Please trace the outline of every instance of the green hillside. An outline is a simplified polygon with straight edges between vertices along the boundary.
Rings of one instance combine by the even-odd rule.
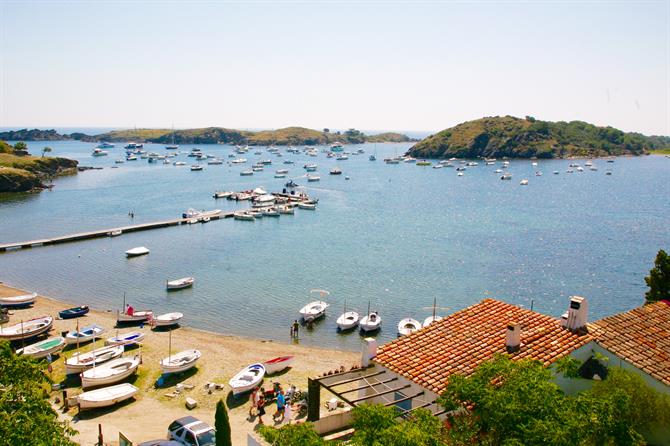
[[[666,137],[650,137],[637,133],[627,133],[611,127],[600,127],[580,121],[558,122],[541,121],[530,117],[523,119],[510,116],[503,117],[488,117],[463,123],[442,131],[423,140],[412,147],[408,153],[415,157],[426,158],[475,158],[479,157],[542,158],[562,158],[574,156],[640,155],[655,150],[667,148],[670,144]]]
[[[64,158],[54,157],[36,157],[28,155],[16,155],[12,146],[3,141],[0,141],[0,192],[22,192],[44,188],[43,180],[47,180],[56,176],[77,173],[77,161]]]

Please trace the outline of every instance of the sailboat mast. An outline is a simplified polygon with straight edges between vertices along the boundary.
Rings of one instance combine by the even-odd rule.
[[[436,312],[436,297],[434,297],[433,311],[432,318],[433,316],[433,321],[435,320]]]

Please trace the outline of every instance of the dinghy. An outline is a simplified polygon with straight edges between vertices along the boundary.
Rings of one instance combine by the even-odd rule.
[[[346,311],[338,318],[336,322],[339,329],[343,331],[355,328],[360,322],[360,317],[358,313],[354,311]]]
[[[229,384],[232,389],[233,395],[236,396],[252,389],[260,384],[266,372],[265,368],[263,364],[253,364],[246,367],[235,375],[229,382]]]
[[[382,319],[377,312],[369,312],[368,315],[364,316],[360,321],[359,325],[362,331],[366,332],[370,332],[378,330],[381,326]]]
[[[84,315],[89,312],[89,307],[85,305],[78,307],[70,308],[59,312],[59,317],[62,319],[67,319],[76,318]]]
[[[140,355],[132,357],[120,358],[114,359],[103,364],[87,370],[81,373],[81,378],[82,388],[92,387],[116,383],[130,376],[135,373],[140,363]]]
[[[0,307],[9,307],[13,308],[24,307],[34,304],[36,299],[37,293],[33,293],[29,294],[9,297],[0,297]]]
[[[431,324],[432,323],[440,320],[443,318],[440,316],[429,316],[424,320],[423,325],[424,328]]]
[[[81,410],[94,408],[107,407],[126,400],[133,397],[139,390],[138,388],[128,383],[124,383],[117,385],[103,388],[83,393],[77,396],[78,405]]]
[[[194,282],[194,277],[186,277],[184,278],[178,279],[170,281],[167,281],[167,290],[175,290],[187,288],[192,286]]]
[[[44,316],[32,319],[7,327],[0,326],[0,340],[4,340],[11,341],[31,338],[46,332],[50,330],[53,324],[53,318],[50,316]]]
[[[73,356],[65,360],[66,374],[75,374],[80,373],[92,367],[119,357],[123,354],[124,348],[122,345],[105,347],[85,353],[79,352],[74,353]]]
[[[317,319],[325,315],[325,311],[329,306],[329,304],[323,301],[315,301],[306,305],[299,311],[301,315],[306,322]]]
[[[197,361],[201,356],[201,352],[198,350],[186,350],[181,352],[174,354],[160,360],[160,365],[161,369],[164,374],[171,373],[176,373],[183,372],[190,369],[195,366]]]
[[[62,337],[52,337],[17,350],[17,355],[21,355],[21,354],[35,358],[41,358],[61,352],[65,346],[65,339]]]
[[[93,324],[78,331],[77,330],[73,330],[67,333],[65,337],[66,343],[71,344],[82,343],[90,341],[100,337],[106,330],[106,329],[96,324]]]
[[[116,337],[109,338],[105,341],[105,345],[129,345],[140,344],[143,340],[146,334],[136,331],[131,332],[115,336]]]
[[[145,247],[137,247],[129,250],[125,252],[125,253],[128,258],[133,257],[135,257],[145,255],[150,253],[149,249]]]
[[[152,320],[152,324],[157,327],[162,327],[171,326],[179,324],[184,315],[179,312],[171,312],[173,313],[168,313],[157,316]]]
[[[316,208],[316,203],[302,202],[297,204],[300,209],[307,210],[315,210]]]
[[[398,333],[401,335],[408,335],[420,329],[421,327],[421,323],[413,318],[406,318],[401,320],[398,324]]]
[[[288,356],[282,356],[266,361],[262,364],[265,368],[265,374],[270,375],[280,372],[291,366],[294,360],[294,356],[290,355]]]

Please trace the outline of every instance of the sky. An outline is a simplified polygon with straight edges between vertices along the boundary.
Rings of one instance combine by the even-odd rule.
[[[183,128],[213,126],[233,128],[279,128],[294,125],[315,128],[437,131],[471,119],[498,115],[531,116],[546,120],[580,120],[648,134],[670,134],[670,1],[528,1],[332,2],[120,1],[0,1],[0,127],[64,127]]]

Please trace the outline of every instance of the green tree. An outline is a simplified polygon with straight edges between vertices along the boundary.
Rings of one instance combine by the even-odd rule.
[[[666,252],[661,249],[657,254],[654,266],[650,271],[649,276],[645,277],[645,283],[649,286],[649,290],[645,294],[646,303],[651,303],[666,299],[670,299],[670,258]]]
[[[261,426],[260,433],[264,439],[274,446],[325,446],[326,442],[315,432],[311,423],[302,423],[298,424],[287,424],[278,429],[268,426]]]
[[[14,149],[17,150],[23,150],[27,151],[28,149],[28,147],[26,143],[24,142],[18,142],[14,145]]]
[[[29,357],[14,355],[9,344],[5,342],[0,342],[0,444],[14,445],[57,446],[73,446],[77,444],[68,439],[77,432],[66,422],[61,422],[47,400],[48,394],[45,389],[51,381],[43,371],[43,364]]]
[[[53,149],[49,147],[44,147],[42,150],[42,158],[44,157],[46,153],[49,153],[53,151]]]
[[[220,399],[217,403],[215,415],[216,442],[216,446],[232,446],[231,431],[229,417],[225,403]]]

